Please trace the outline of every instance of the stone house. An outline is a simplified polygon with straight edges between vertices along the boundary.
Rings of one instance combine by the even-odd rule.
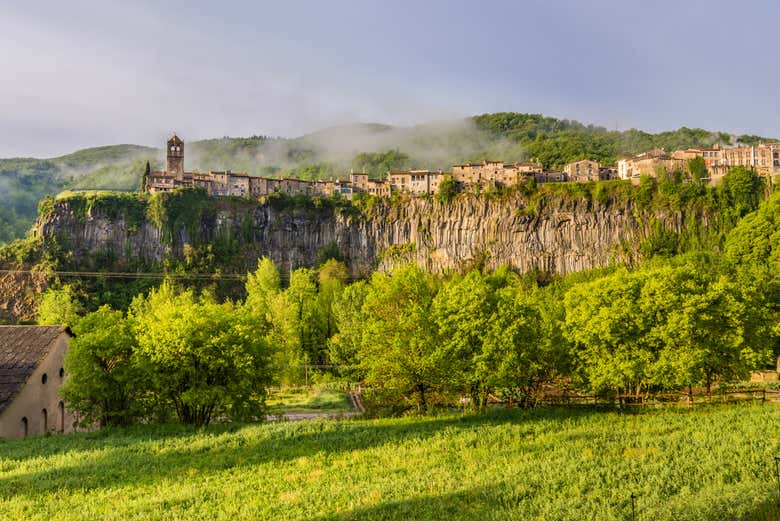
[[[68,410],[59,395],[59,391],[66,377],[63,362],[70,335],[69,329],[59,326],[0,326],[0,438],[20,438],[30,435],[49,433],[73,432],[78,418]]]
[[[600,178],[600,166],[598,162],[592,160],[584,159],[583,160],[572,162],[565,165],[563,170],[569,180],[572,181],[582,182],[587,181],[598,181]]]
[[[618,178],[625,180],[630,180],[633,184],[638,184],[641,176],[645,175],[651,177],[656,177],[656,173],[660,170],[670,173],[676,170],[686,170],[688,160],[680,156],[674,157],[667,155],[662,149],[655,149],[630,157],[625,157],[618,160]]]

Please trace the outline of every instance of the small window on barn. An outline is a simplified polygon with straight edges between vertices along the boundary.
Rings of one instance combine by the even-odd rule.
[[[65,373],[64,368],[60,368],[59,373],[60,378],[64,378]]]
[[[41,378],[42,385],[47,383],[47,375],[48,374],[44,373]]]

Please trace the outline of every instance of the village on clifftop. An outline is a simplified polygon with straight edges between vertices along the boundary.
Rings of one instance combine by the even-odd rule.
[[[667,153],[659,148],[633,156],[619,159],[616,168],[601,165],[596,161],[585,159],[566,164],[561,171],[548,171],[540,163],[528,162],[506,164],[502,161],[485,161],[453,165],[450,172],[425,170],[389,171],[384,180],[369,179],[369,174],[350,172],[348,179],[311,181],[291,178],[267,178],[229,171],[189,172],[184,171],[184,143],[175,133],[166,143],[166,171],[147,172],[145,182],[146,190],[151,193],[166,192],[182,187],[203,187],[209,195],[256,197],[268,195],[278,192],[290,195],[332,196],[336,194],[349,198],[358,194],[389,197],[394,191],[417,196],[437,194],[441,182],[448,178],[452,179],[456,191],[476,188],[485,190],[518,185],[532,180],[536,183],[559,182],[581,182],[620,179],[637,184],[642,176],[656,177],[661,173],[687,171],[690,159],[702,158],[708,175],[701,180],[715,186],[731,167],[741,166],[750,168],[773,184],[775,175],[780,174],[780,142],[764,143],[753,146],[694,148]]]

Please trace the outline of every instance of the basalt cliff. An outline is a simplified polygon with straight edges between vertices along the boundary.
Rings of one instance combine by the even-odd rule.
[[[496,196],[463,194],[445,203],[431,198],[410,198],[402,201],[376,200],[369,206],[334,205],[272,200],[263,202],[210,198],[185,205],[186,219],[164,208],[156,222],[149,208],[130,211],[120,205],[107,210],[98,205],[73,204],[72,198],[55,201],[50,211],[40,218],[36,231],[46,247],[68,252],[69,268],[104,269],[136,269],[160,265],[171,259],[183,261],[207,249],[217,264],[243,272],[253,268],[261,256],[269,256],[282,270],[314,265],[323,252],[337,251],[356,276],[363,276],[376,269],[389,270],[398,262],[413,261],[433,272],[460,271],[476,266],[488,269],[506,265],[520,271],[536,270],[563,273],[601,267],[636,258],[642,245],[656,237],[660,230],[678,235],[707,226],[710,216],[704,211],[642,210],[631,199],[597,201],[592,198],[564,195],[530,198],[519,194]]]

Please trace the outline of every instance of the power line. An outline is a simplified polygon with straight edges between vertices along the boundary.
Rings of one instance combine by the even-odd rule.
[[[80,271],[36,270],[8,270],[0,269],[0,275],[36,275],[70,277],[115,278],[126,278],[171,279],[198,280],[224,280],[245,281],[247,278],[247,274],[235,273],[177,273],[155,272],[114,272]],[[279,276],[282,281],[286,281],[290,279],[290,274],[286,272],[280,272]],[[349,276],[346,280],[353,282],[364,279],[360,277]]]
[[[100,272],[78,271],[66,271],[44,270],[40,271],[32,270],[0,270],[0,274],[6,274],[13,275],[17,274],[24,275],[36,275],[72,277],[139,278],[166,279],[166,278],[177,279],[187,279],[210,280],[214,279],[223,280],[246,280],[247,274],[225,273],[175,273],[153,272]]]

